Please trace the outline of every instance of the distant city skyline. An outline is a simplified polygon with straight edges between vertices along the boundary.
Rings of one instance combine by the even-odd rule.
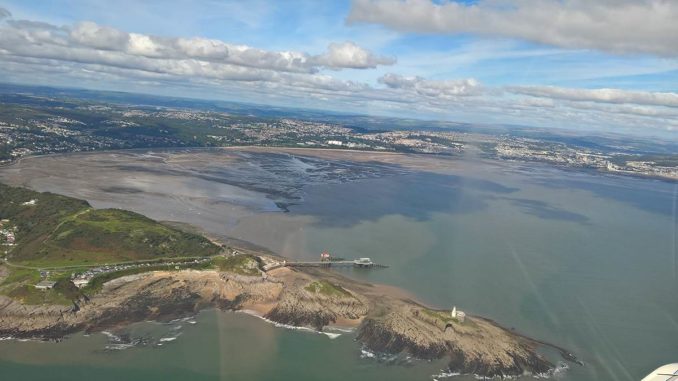
[[[0,81],[7,82],[137,92],[404,117],[439,119],[463,122],[509,124],[655,134],[674,136],[678,128],[678,19],[678,3],[665,0],[614,1],[554,0],[514,0],[441,1],[421,0],[287,1],[143,1],[120,0],[113,2],[79,0],[31,1],[0,0]]]

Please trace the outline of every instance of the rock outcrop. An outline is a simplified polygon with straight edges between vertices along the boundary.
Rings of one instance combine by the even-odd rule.
[[[463,323],[454,322],[443,324],[432,324],[429,319],[420,317],[429,309],[413,304],[402,303],[383,316],[365,319],[359,330],[358,339],[371,349],[393,353],[407,352],[418,358],[429,359],[449,358],[449,370],[463,374],[475,374],[490,377],[518,376],[528,373],[539,374],[548,372],[554,365],[548,360],[540,356],[536,351],[538,344],[524,337],[516,335],[482,318],[470,317]],[[396,305],[403,302],[394,302]]]
[[[357,339],[373,351],[392,353],[407,353],[421,359],[435,359],[448,358],[450,371],[488,376],[501,376],[546,372],[554,365],[536,353],[539,343],[501,328],[492,322],[478,317],[467,317],[463,323],[448,319],[449,312],[431,310],[406,298],[382,293],[370,285],[358,283],[328,272],[316,271],[301,272],[282,267],[263,276],[245,276],[211,270],[196,271],[152,272],[119,278],[105,284],[101,291],[87,300],[79,300],[72,306],[38,306],[24,305],[7,297],[0,296],[0,337],[33,338],[56,340],[77,331],[97,331],[150,319],[160,320],[177,318],[210,307],[233,310],[247,309],[252,310],[274,321],[295,326],[307,326],[319,330],[330,324],[351,325],[358,327]]]

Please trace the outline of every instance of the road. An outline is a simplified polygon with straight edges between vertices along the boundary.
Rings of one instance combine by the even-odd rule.
[[[170,261],[174,262],[179,261],[185,261],[205,259],[213,259],[224,254],[217,254],[212,256],[197,256],[175,257],[157,259],[147,260],[126,261],[110,263],[87,264],[60,266],[43,267],[23,265],[9,262],[7,259],[3,259],[4,263],[10,267],[21,268],[43,271],[55,271],[73,269],[92,268],[106,266],[131,265],[138,264],[143,264],[147,263],[151,264],[156,263],[161,263],[166,261]]]

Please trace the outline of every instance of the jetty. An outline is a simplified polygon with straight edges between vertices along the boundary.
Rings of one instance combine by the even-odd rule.
[[[375,263],[369,258],[359,258],[352,260],[340,260],[322,259],[319,261],[305,261],[289,262],[285,262],[285,266],[290,267],[346,267],[369,268],[385,268],[389,267],[386,265]]]

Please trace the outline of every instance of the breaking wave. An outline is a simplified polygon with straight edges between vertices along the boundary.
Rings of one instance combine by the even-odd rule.
[[[555,367],[544,373],[532,374],[532,378],[539,379],[548,379],[566,372],[570,368],[567,364],[563,362],[559,362]],[[440,381],[442,379],[454,377],[462,375],[462,374],[458,372],[442,371],[440,373],[431,376],[432,380],[436,381]],[[477,374],[473,374],[473,377],[479,380],[485,380],[489,378]],[[522,376],[504,376],[500,379],[517,379]]]
[[[363,345],[361,349],[360,359],[372,359],[378,362],[382,363],[400,365],[411,365],[415,359],[411,356],[406,354],[393,354],[376,352],[369,349]]]
[[[261,315],[255,311],[243,309],[243,310],[234,311],[237,313],[243,313],[252,316],[256,317],[269,323],[274,325],[275,327],[301,331],[325,335],[331,339],[335,339],[341,336],[341,333],[336,333],[323,331],[319,331],[311,328],[306,327],[302,327],[285,324],[273,321]],[[329,328],[329,330],[340,331],[342,329]]]

